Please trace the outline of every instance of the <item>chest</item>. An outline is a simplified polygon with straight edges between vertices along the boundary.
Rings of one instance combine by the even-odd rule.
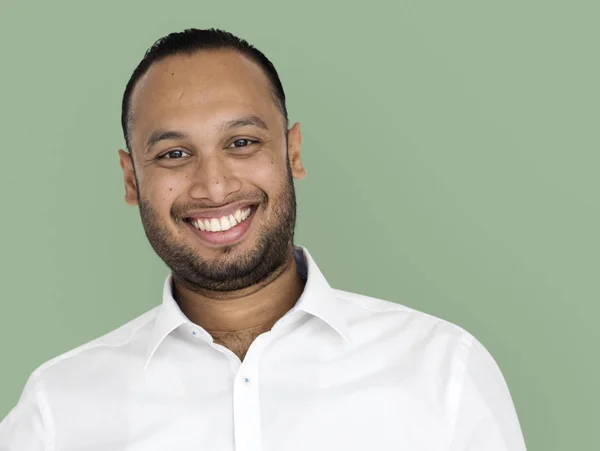
[[[53,405],[61,407],[56,416],[56,451],[155,451],[169,449],[181,451],[327,451],[340,449],[345,451],[386,450],[437,451],[445,449],[448,441],[450,416],[446,404],[447,395],[436,379],[437,370],[428,359],[398,356],[387,347],[374,344],[347,351],[325,335],[313,337],[323,346],[305,346],[306,341],[292,345],[283,341],[271,343],[268,335],[261,335],[252,342],[243,361],[230,349],[216,342],[208,346],[173,340],[163,345],[146,371],[128,371],[121,374],[116,366],[99,368],[85,384],[67,387]]]
[[[122,391],[121,396],[113,390],[85,403],[90,407],[70,414],[68,423],[57,424],[57,437],[62,444],[56,451],[95,450],[132,451],[176,450],[247,451],[327,451],[338,449],[348,451],[363,451],[367,449],[424,451],[445,449],[448,431],[444,409],[433,391],[426,390],[424,385],[398,376],[396,367],[381,368],[377,371],[338,372],[326,365],[303,365],[281,368],[276,366],[256,372],[244,366],[228,371],[227,366],[204,368],[189,365],[187,374],[172,372],[169,378],[129,381],[132,386]],[[194,372],[214,372],[203,377],[193,377]]]

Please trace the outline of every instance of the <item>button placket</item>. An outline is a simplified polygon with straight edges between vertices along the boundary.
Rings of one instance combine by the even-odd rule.
[[[270,335],[267,333],[256,338],[250,347],[238,371],[234,381],[234,418],[235,440],[236,451],[262,451],[262,445],[259,392],[258,365],[260,356],[270,340]]]

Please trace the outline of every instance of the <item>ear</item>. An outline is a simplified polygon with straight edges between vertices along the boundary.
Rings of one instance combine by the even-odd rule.
[[[125,187],[125,200],[128,205],[133,206],[137,205],[138,203],[136,184],[135,175],[133,167],[133,163],[131,155],[127,152],[121,149],[120,148],[118,152],[120,160],[120,165],[123,171],[123,175]]]
[[[300,180],[304,178],[306,174],[306,171],[302,164],[301,157],[301,137],[300,124],[296,122],[288,131],[288,155],[292,172],[292,176],[296,179]]]

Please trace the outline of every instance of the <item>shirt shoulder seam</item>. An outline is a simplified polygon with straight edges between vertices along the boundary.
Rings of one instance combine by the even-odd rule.
[[[458,419],[460,400],[464,389],[466,377],[468,359],[476,341],[475,337],[467,331],[457,326],[463,331],[461,339],[460,355],[455,358],[454,363],[456,367],[455,369],[459,376],[455,383],[454,395],[451,405],[451,410],[449,426],[448,446],[448,450],[451,450],[452,444],[456,430],[456,424]]]
[[[53,418],[45,395],[44,384],[40,377],[40,368],[33,373],[33,386],[36,400],[39,406],[40,412],[42,418],[44,435],[43,440],[44,446],[44,450],[51,451],[55,450],[54,423]]]

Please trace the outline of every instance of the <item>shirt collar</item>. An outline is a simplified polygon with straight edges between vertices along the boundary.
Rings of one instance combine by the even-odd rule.
[[[302,294],[290,312],[297,310],[305,312],[319,318],[332,328],[347,342],[351,343],[347,322],[344,315],[344,305],[342,300],[336,296],[335,290],[331,287],[306,248],[301,246],[294,246],[294,256],[300,276],[307,281]],[[173,276],[170,272],[164,283],[162,304],[158,308],[146,353],[145,368],[161,343],[168,335],[183,324],[192,324],[179,307],[173,296],[172,286]]]
[[[335,291],[329,284],[307,249],[301,246],[296,246],[294,250],[294,255],[300,275],[305,278],[306,282],[303,292],[292,310],[301,310],[319,318],[335,330],[346,342],[351,343],[351,339],[348,324],[345,316],[347,305],[342,299],[338,297]]]

